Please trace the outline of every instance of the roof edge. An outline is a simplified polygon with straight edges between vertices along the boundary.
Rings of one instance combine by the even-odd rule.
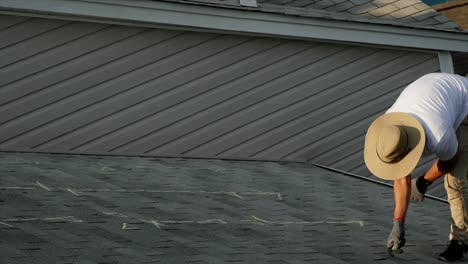
[[[183,4],[170,2],[139,0],[83,0],[79,1],[63,0],[0,0],[0,13],[18,15],[32,15],[56,18],[97,22],[136,25],[141,24],[152,27],[173,27],[191,30],[207,30],[225,33],[235,33],[329,41],[343,41],[357,43],[434,50],[444,50],[462,52],[468,52],[468,34],[464,33],[415,28],[408,28],[400,26],[344,21],[320,18],[300,17],[269,13],[249,12],[242,10]]]
[[[468,5],[468,0],[457,0],[459,1],[454,1],[438,4],[431,7],[437,11],[443,11],[449,9],[466,5]]]

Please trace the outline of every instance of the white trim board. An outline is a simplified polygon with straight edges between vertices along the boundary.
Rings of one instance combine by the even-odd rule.
[[[174,27],[191,29],[212,30],[228,33],[257,34],[268,36],[330,41],[343,41],[356,43],[391,46],[397,47],[468,52],[468,33],[452,32],[447,31],[347,21],[318,18],[311,18],[256,12],[249,12],[233,9],[145,0],[83,0],[79,1],[65,0],[0,0],[0,13],[22,15],[27,15],[31,14],[72,19],[73,20],[89,20],[107,23],[143,23],[155,27]]]
[[[440,68],[441,72],[450,73],[455,73],[452,57],[450,52],[448,51],[440,51],[439,50],[438,55],[440,66]]]

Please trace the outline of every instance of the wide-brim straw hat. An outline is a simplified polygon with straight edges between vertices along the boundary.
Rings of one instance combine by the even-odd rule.
[[[425,145],[426,138],[423,126],[416,118],[409,114],[405,113],[389,113],[381,116],[374,121],[368,129],[365,140],[364,157],[365,163],[369,170],[377,177],[388,180],[395,180],[409,175],[416,167],[422,155]]]

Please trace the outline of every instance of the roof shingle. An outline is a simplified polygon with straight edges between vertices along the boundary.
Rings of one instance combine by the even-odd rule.
[[[391,227],[393,193],[390,187],[336,173],[303,163],[254,162],[221,160],[162,159],[132,157],[13,153],[0,153],[0,233],[0,263],[198,263],[325,263],[357,264],[388,260],[382,263],[440,263],[432,256],[434,251],[442,251],[449,227],[448,204],[426,198],[423,204],[413,204],[407,218],[407,243],[404,254],[391,259],[385,254],[385,239]]]
[[[258,4],[257,7],[250,7],[246,10],[265,12],[281,13],[289,15],[296,15],[308,17],[316,17],[326,12],[329,14],[321,18],[336,19],[354,21],[372,23],[395,24],[401,26],[429,28],[443,30],[461,30],[458,25],[451,21],[446,17],[419,0],[257,0]],[[203,3],[221,7],[236,6],[236,3],[231,0],[227,1],[219,0],[164,0],[181,3],[202,4]]]

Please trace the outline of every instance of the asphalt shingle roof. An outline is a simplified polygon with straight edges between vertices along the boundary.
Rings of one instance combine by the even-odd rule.
[[[288,15],[350,21],[359,22],[381,24],[389,24],[399,26],[425,28],[443,30],[460,30],[458,25],[445,16],[419,0],[257,0],[257,7],[242,5],[242,1],[236,0],[164,0],[166,1],[190,4],[203,4],[227,8],[237,8],[244,9],[248,11],[256,11],[270,13],[278,13]]]
[[[391,227],[392,203],[393,195],[390,187],[328,171],[305,163],[290,163],[213,160],[167,159],[133,157],[11,153],[0,153],[0,263],[271,263],[368,263],[377,261],[381,263],[439,263],[432,255],[443,250],[449,228],[448,204],[428,199],[421,204],[413,204],[407,220],[407,243],[404,254],[391,258],[386,255],[384,248],[386,237]]]

